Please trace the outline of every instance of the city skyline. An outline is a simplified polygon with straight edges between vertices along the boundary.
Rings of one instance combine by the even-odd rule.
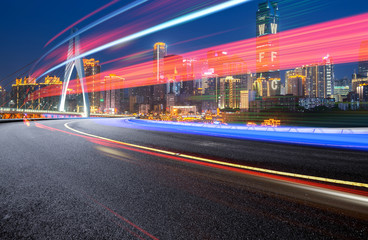
[[[225,38],[231,40],[235,40],[240,38],[233,35],[236,35],[248,37],[252,37],[250,33],[255,33],[255,18],[252,19],[248,18],[248,20],[245,19],[244,22],[239,23],[238,16],[233,20],[228,20],[222,16],[234,12],[236,13],[249,6],[256,7],[254,8],[248,8],[243,12],[249,12],[248,16],[253,16],[255,17],[255,10],[257,7],[257,3],[262,1],[252,1],[247,3],[240,5],[234,9],[230,9],[223,12],[200,19],[196,20],[197,24],[188,23],[178,27],[180,29],[186,29],[191,26],[199,25],[190,32],[197,32],[196,28],[200,28],[202,24],[212,20],[219,21],[216,19],[220,18],[223,23],[228,22],[235,26],[235,30],[226,33],[220,34],[213,36],[208,39],[215,43],[217,42],[219,43],[224,41],[219,39]],[[147,39],[142,39],[136,40],[140,47],[138,49],[142,50],[142,46],[146,49],[155,42],[157,42],[160,40],[165,42],[168,46],[172,54],[179,54],[187,49],[190,49],[185,43],[177,45],[171,46],[171,44],[175,38],[177,43],[184,39],[182,39],[180,34],[171,34],[174,29],[170,29],[162,32],[157,33],[147,37]],[[283,0],[285,1],[279,1],[280,6],[280,11],[282,16],[280,19],[280,31],[288,30],[287,24],[285,24],[284,19],[293,19],[290,13],[284,11],[291,8],[286,4],[292,5],[296,4],[289,1]],[[353,63],[349,64],[339,65],[336,68],[336,72],[337,78],[347,77],[351,77],[354,69],[358,70],[357,63]],[[350,16],[361,12],[360,8],[357,8],[354,4],[350,4],[348,8],[346,8],[345,15]],[[331,8],[324,16],[316,17],[315,22],[326,20],[326,16],[331,16],[334,12],[330,10],[334,9],[337,13],[341,13],[341,8]],[[318,10],[322,11],[326,7],[322,6],[318,6],[316,10],[310,10],[309,13],[310,16],[318,15]],[[90,56],[92,57],[99,58],[103,63],[107,60],[104,54],[98,54],[95,56]],[[207,40],[206,37],[203,41],[199,40],[195,41],[196,45],[201,46]],[[294,15],[303,10],[297,8],[297,4],[294,8]],[[223,24],[219,24],[215,32],[222,32],[221,29]],[[1,70],[0,73],[2,78],[6,75],[11,73],[8,72],[4,73],[4,70]],[[29,63],[31,60],[27,62],[22,61],[27,54],[22,54],[25,56],[16,62],[20,62]],[[331,18],[335,19],[345,16],[341,14],[338,16],[334,16]],[[133,42],[133,50],[138,47]],[[43,47],[40,47],[37,51],[41,52]],[[358,0],[357,4],[364,4],[364,2],[359,2]],[[7,66],[7,63],[4,63],[0,66]],[[319,2],[315,0],[314,4],[318,4]],[[244,28],[246,30],[247,34],[244,34]],[[196,33],[192,33],[193,37],[197,34]],[[239,31],[243,32],[242,34],[239,35]],[[127,51],[123,47],[122,51]],[[25,50],[22,52],[27,52],[30,50]],[[39,42],[47,41],[44,39]],[[139,44],[142,42],[147,45]],[[155,37],[158,41],[154,41]],[[6,59],[1,59],[2,62]],[[12,62],[8,59],[7,62]],[[37,49],[31,48],[30,49],[35,50]],[[41,56],[39,53],[37,57]],[[282,78],[283,80],[283,74],[281,74]]]
[[[0,239],[181,239],[367,239],[368,233],[368,0],[105,0],[101,1],[85,0],[19,0],[3,2],[0,12],[0,30],[3,34],[0,43],[0,169]]]
[[[244,91],[255,91],[255,97],[273,97],[295,92],[299,94],[293,96],[313,98],[334,98],[338,101],[342,101],[346,95],[334,95],[334,80],[342,80],[334,77],[337,64],[351,61],[340,49],[339,41],[330,45],[335,46],[328,50],[321,62],[319,54],[325,49],[321,48],[314,49],[319,44],[300,46],[304,48],[311,48],[304,57],[297,56],[298,48],[292,48],[285,50],[288,46],[281,43],[286,42],[290,45],[298,44],[298,40],[289,37],[301,32],[306,39],[314,39],[325,45],[323,34],[312,29],[316,27],[324,28],[326,23],[332,35],[336,32],[346,38],[348,34],[340,30],[344,24],[360,20],[365,14],[324,23],[280,32],[280,14],[279,1],[259,1],[256,13],[255,26],[256,34],[253,38],[194,51],[180,55],[172,54],[168,49],[168,44],[161,42],[154,43],[153,50],[144,52],[142,60],[147,62],[140,63],[139,52],[137,64],[109,71],[104,62],[97,58],[96,64],[98,68],[92,67],[95,58],[88,60],[84,52],[96,52],[85,46],[89,45],[99,48],[95,43],[109,45],[96,39],[85,42],[84,46],[79,44],[79,35],[72,35],[77,29],[71,26],[72,36],[69,41],[69,45],[60,110],[65,111],[64,103],[68,92],[68,85],[71,78],[73,92],[78,94],[83,93],[83,104],[77,97],[74,101],[74,106],[67,108],[79,111],[79,104],[85,108],[91,106],[85,114],[89,116],[89,111],[100,112],[110,111],[107,103],[101,108],[101,101],[108,102],[107,98],[115,89],[147,86],[130,91],[129,98],[133,97],[138,99],[128,101],[138,104],[138,108],[128,104],[130,112],[138,112],[142,107],[154,112],[164,112],[176,105],[197,105],[196,109],[203,112],[210,110],[229,108],[236,109],[243,105],[243,109],[249,109],[251,104],[245,105],[240,102],[241,96],[253,96],[253,93]],[[61,48],[42,57],[31,69],[31,73],[23,83],[12,85],[18,88],[16,92],[20,91],[19,86],[25,86],[30,81],[41,80],[42,76],[52,73],[54,68],[60,72],[63,68],[63,59],[58,56],[65,54],[66,48]],[[11,104],[18,106],[27,106],[18,102],[32,100],[42,98],[35,86],[30,85],[30,89],[22,90],[23,94],[32,94],[28,97],[18,98],[19,93],[15,93],[13,88],[11,94]],[[360,60],[365,57],[365,50],[366,44],[358,42],[360,47],[359,52],[358,77],[365,76],[366,63]],[[198,103],[188,100],[196,95],[212,95],[216,99],[209,102]],[[120,83],[114,81],[108,89],[99,85],[113,76],[119,75],[124,81]],[[285,57],[280,61],[280,49],[287,52],[293,51],[287,62]],[[85,72],[87,84],[83,80],[79,85],[76,74],[72,75],[74,65],[78,76],[82,76],[82,80]],[[352,88],[350,82],[348,86],[350,90],[356,93],[359,86],[366,83],[363,78],[356,87]],[[44,96],[56,96],[61,94],[49,86],[50,92]],[[289,74],[288,68],[294,69],[303,68],[302,72]],[[304,75],[291,85],[293,75]],[[237,45],[246,46],[239,50],[227,52],[227,49],[240,49]],[[187,61],[192,61],[191,66],[192,70],[186,69]],[[46,46],[57,38],[67,28],[48,42]],[[249,45],[246,41],[255,41],[257,46]],[[111,63],[118,63],[120,58],[107,61]],[[113,112],[123,112],[129,109],[125,108]],[[83,59],[75,58],[81,52]],[[294,97],[288,104],[294,105]],[[85,92],[90,92],[89,97],[85,96]],[[360,29],[355,24],[352,29]],[[151,64],[149,58],[153,59],[153,68]],[[301,63],[293,63],[294,58]],[[189,43],[197,39],[189,39]],[[250,103],[256,99],[248,99]],[[300,104],[305,105],[301,98]],[[93,55],[99,55],[99,50]],[[295,106],[289,109],[295,111]],[[297,91],[292,88],[303,89]],[[58,57],[57,61],[52,59]],[[84,72],[82,66],[84,62]]]

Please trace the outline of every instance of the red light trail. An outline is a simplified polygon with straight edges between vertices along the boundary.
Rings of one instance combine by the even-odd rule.
[[[262,37],[244,40],[203,49],[181,54],[184,59],[197,59],[199,64],[206,62],[212,63],[214,69],[214,73],[219,76],[236,75],[250,71],[254,73],[257,71],[257,53],[256,46],[268,44],[270,42],[278,42],[279,61],[278,61],[279,69],[272,69],[272,67],[268,70],[284,70],[322,62],[322,58],[328,54],[332,57],[334,64],[355,62],[363,58],[368,60],[368,50],[360,51],[360,47],[362,42],[368,39],[368,13],[300,28]],[[114,81],[108,84],[108,88],[103,84],[98,81],[94,83],[96,88],[96,84],[100,84],[99,89],[105,90],[137,87],[157,84],[157,80],[153,71],[155,62],[149,61],[130,66],[108,70],[100,73],[99,76],[107,76],[112,73],[123,77],[125,80]],[[177,58],[166,58],[164,66],[165,70],[171,70],[176,69],[174,79],[182,81],[194,80],[192,76],[197,76],[201,77],[203,73],[201,68],[193,69],[189,72],[178,62]],[[60,90],[52,86],[48,86],[45,94],[40,94],[37,91],[33,93],[33,99],[50,96],[60,95]],[[246,70],[236,69],[230,69],[228,65],[234,62],[240,62],[246,65]],[[230,54],[221,57],[213,56],[208,56],[208,51],[225,51]],[[91,92],[92,81],[96,81],[96,76],[86,77],[87,85],[87,90]],[[78,84],[76,80],[72,80],[70,87],[74,90],[71,94],[81,93],[81,90],[76,88]],[[172,76],[166,75],[166,80]]]

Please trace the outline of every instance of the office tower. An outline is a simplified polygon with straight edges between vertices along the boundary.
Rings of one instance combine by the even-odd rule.
[[[304,96],[305,94],[305,90],[306,76],[302,74],[304,72],[302,68],[296,68],[295,70],[287,71],[285,74],[285,93],[288,94],[292,94],[295,96]]]
[[[219,85],[220,83],[219,100],[219,108],[223,109],[225,108],[229,108],[233,109],[241,107],[240,106],[240,89],[241,91],[240,84],[240,79],[236,79],[231,76],[224,78],[220,78]]]
[[[277,1],[268,1],[259,4],[258,9],[256,15],[256,55],[257,62],[256,64],[257,78],[264,78],[269,89],[267,91],[269,95],[267,96],[272,96],[279,95],[281,90],[281,86],[279,66],[278,45],[277,33],[279,32],[279,14],[278,5]]]
[[[329,55],[328,53],[327,56],[323,58],[322,66],[322,75],[323,79],[322,79],[324,91],[324,98],[326,98],[330,97],[334,94],[333,89],[334,91],[334,85],[333,87],[334,81],[334,67],[332,59]]]
[[[333,95],[333,91],[334,85],[333,87],[334,77],[334,66],[331,58],[328,54],[325,58],[324,56],[322,63],[305,66],[306,84],[305,91],[305,95],[311,98],[328,98]]]
[[[157,83],[161,83],[164,82],[164,62],[163,60],[164,58],[167,54],[167,47],[165,43],[159,42],[154,44],[153,54],[154,66],[154,71]]]
[[[167,47],[165,43],[159,42],[154,44],[153,55],[153,71],[154,77],[156,81],[150,89],[151,93],[151,102],[150,100],[151,109],[156,113],[162,113],[166,111],[166,84],[164,72],[164,58],[167,54]]]
[[[101,82],[100,75],[101,67],[98,60],[92,58],[90,59],[83,59],[83,62],[86,80],[88,90],[89,94],[90,112],[93,113],[101,112],[101,103],[100,99],[103,99],[104,95],[103,91],[101,91]]]
[[[359,100],[360,102],[364,102],[367,103],[368,101],[368,84],[359,84],[361,85],[357,87],[357,92],[359,96]]]
[[[16,108],[29,109],[35,109],[37,106],[37,102],[32,94],[36,89],[38,85],[36,82],[36,79],[30,77],[26,77],[24,78],[16,79],[16,83],[12,85],[11,97],[12,103],[15,103],[10,106]]]
[[[182,56],[174,55],[168,55],[164,57],[164,73],[166,81],[166,93],[169,94],[174,94],[176,97],[180,94],[183,83],[181,76],[182,76],[183,72],[183,58]]]
[[[189,96],[193,94],[194,88],[194,81],[197,77],[196,76],[196,72],[200,71],[198,69],[199,64],[197,59],[190,58],[186,58],[184,59],[183,60],[183,86],[181,94],[183,94]]]
[[[358,71],[357,78],[367,78],[368,76],[368,41],[362,41],[359,52],[359,56]]]
[[[358,77],[358,74],[353,74],[353,78],[351,84],[351,91],[353,92],[357,92],[357,88],[362,84],[367,84],[368,82],[368,77]]]
[[[240,93],[240,109],[244,111],[249,111],[250,105],[252,101],[255,101],[256,94],[255,91],[247,90],[241,90]]]
[[[7,94],[6,90],[0,86],[0,107],[5,107],[6,102],[6,98]]]
[[[121,99],[124,99],[124,90],[120,88],[122,86],[125,79],[123,77],[115,75],[116,74],[111,74],[108,76],[104,76],[104,80],[106,87],[105,111],[105,113],[111,114],[115,114],[122,111],[121,108]]]
[[[306,66],[306,90],[305,94],[310,98],[325,98],[325,84],[323,80],[324,79],[323,74],[323,69],[320,65],[316,64],[314,64]]]
[[[61,94],[62,90],[62,86],[63,82],[61,82],[59,77],[53,76],[46,76],[44,81],[43,83],[39,83],[39,88],[37,92],[38,104],[38,109],[44,110],[57,111],[60,103],[60,98],[58,95],[54,96],[49,96],[49,93],[57,93]]]

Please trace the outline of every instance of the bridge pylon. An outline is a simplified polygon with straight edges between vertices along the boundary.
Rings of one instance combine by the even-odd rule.
[[[68,87],[70,80],[74,67],[76,68],[80,83],[82,92],[84,112],[83,117],[90,117],[90,107],[88,95],[87,91],[87,87],[82,59],[78,57],[80,53],[80,46],[79,35],[78,35],[70,39],[68,51],[67,60],[74,58],[76,59],[70,62],[66,65],[63,85],[59,111],[65,112],[65,104]],[[78,30],[73,28],[71,33],[72,35]]]

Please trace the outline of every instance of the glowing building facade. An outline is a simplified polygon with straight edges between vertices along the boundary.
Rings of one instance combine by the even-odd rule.
[[[287,94],[291,94],[295,96],[305,96],[305,85],[306,81],[305,70],[302,68],[297,68],[297,69],[285,72],[285,93]]]
[[[104,82],[106,87],[106,91],[105,106],[104,113],[110,114],[114,114],[118,113],[122,111],[121,100],[125,99],[124,98],[123,93],[124,95],[124,90],[118,88],[122,85],[121,82],[125,80],[123,77],[115,75],[116,74],[110,74],[109,76],[105,76],[104,78]]]
[[[368,55],[368,41],[364,41],[361,43],[359,55],[358,72],[358,78],[367,78],[368,76],[368,60],[366,56]]]
[[[162,112],[161,113],[166,111],[166,85],[164,71],[164,58],[167,54],[167,46],[165,43],[159,42],[154,44],[153,53],[153,70],[154,76],[156,80],[156,84],[151,87],[151,108],[154,112],[158,113]]]
[[[328,98],[332,97],[333,93],[334,86],[334,66],[331,58],[328,54],[323,60],[321,64],[316,64],[305,66],[306,74],[306,90],[305,95],[311,98]]]
[[[104,90],[106,89],[101,89],[101,82],[100,75],[101,67],[99,61],[92,58],[90,59],[83,59],[83,63],[87,86],[89,94],[88,94],[90,106],[90,112],[93,113],[101,112],[102,106],[100,99],[104,99]]]
[[[35,79],[30,77],[25,77],[24,79],[22,78],[16,79],[16,83],[12,85],[11,98],[11,107],[15,108],[34,109],[37,107],[38,103],[35,98],[31,93],[33,93],[37,88],[38,84],[37,84]]]
[[[240,108],[240,89],[241,91],[240,84],[240,79],[236,79],[230,76],[225,78],[220,78],[219,104],[219,108],[221,109],[228,108],[234,109],[236,108]]]
[[[51,89],[55,92],[55,91],[61,93],[62,91],[62,85],[63,83],[61,82],[59,77],[53,76],[46,76],[45,79],[44,83],[39,83],[38,98],[38,109],[45,110],[55,111],[59,110],[57,109],[60,103],[60,97],[58,96],[47,96],[48,91]]]
[[[281,91],[281,86],[279,66],[279,60],[278,41],[277,34],[279,31],[279,12],[278,5],[277,1],[268,1],[259,4],[258,9],[256,15],[256,54],[257,64],[256,62],[257,79],[262,78],[267,82],[266,84],[269,88],[267,91],[269,95],[267,96],[272,96],[279,95]]]

